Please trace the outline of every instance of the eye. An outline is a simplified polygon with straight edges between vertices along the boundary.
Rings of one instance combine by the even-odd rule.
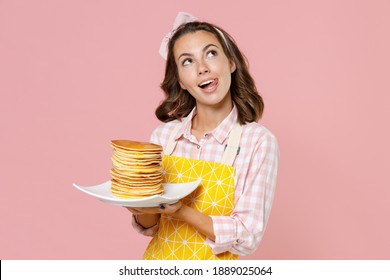
[[[182,62],[182,65],[185,66],[190,65],[192,62],[192,60],[188,58],[186,60],[185,58]]]
[[[208,58],[213,57],[217,55],[217,51],[213,50],[211,50],[207,52],[207,56]]]

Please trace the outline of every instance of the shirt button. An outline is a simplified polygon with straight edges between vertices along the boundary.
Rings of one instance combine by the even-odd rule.
[[[197,149],[200,149],[200,145],[197,145]]]

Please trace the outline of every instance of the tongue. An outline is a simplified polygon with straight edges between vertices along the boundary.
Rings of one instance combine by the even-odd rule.
[[[206,88],[211,88],[212,87],[216,84],[216,80],[214,80],[214,81],[204,87],[204,88],[208,89]]]

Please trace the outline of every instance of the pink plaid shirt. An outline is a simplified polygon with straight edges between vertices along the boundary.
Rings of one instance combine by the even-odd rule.
[[[215,255],[227,251],[240,255],[249,255],[257,249],[265,230],[273,200],[276,182],[279,154],[278,144],[274,135],[260,124],[253,122],[244,125],[240,142],[240,151],[234,162],[235,172],[235,187],[234,196],[235,206],[231,216],[211,216],[216,240],[207,240]],[[183,124],[176,136],[177,144],[172,155],[188,158],[217,162],[221,161],[225,146],[230,132],[237,119],[237,110],[234,106],[232,111],[218,127],[207,133],[198,141],[191,133],[192,118],[196,115],[196,108],[186,117],[182,120]],[[166,147],[171,132],[179,120],[161,124],[153,131],[150,142]],[[138,224],[133,217],[132,224],[136,231],[145,235],[152,236],[158,229],[158,225],[145,229]]]

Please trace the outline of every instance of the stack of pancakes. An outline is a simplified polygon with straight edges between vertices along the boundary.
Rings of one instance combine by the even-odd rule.
[[[110,172],[111,174],[111,193],[117,197],[133,199],[142,198],[153,195],[160,194],[163,192],[162,179],[162,147],[154,144],[127,140],[112,140],[111,145],[113,149],[112,159],[113,167]]]

